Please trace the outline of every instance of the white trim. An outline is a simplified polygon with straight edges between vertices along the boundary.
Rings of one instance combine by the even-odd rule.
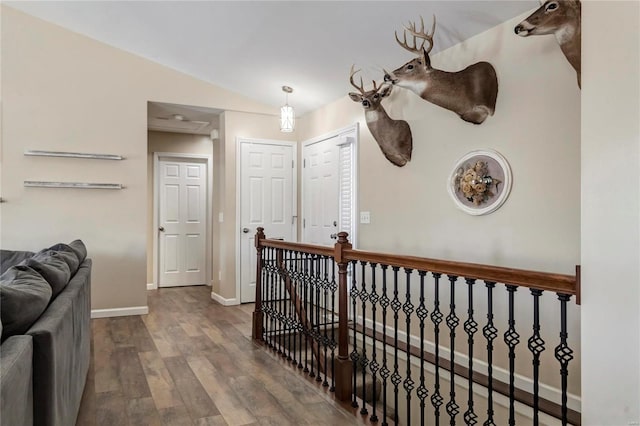
[[[539,383],[539,393],[540,397],[551,401],[561,401],[561,390],[543,383]],[[515,387],[528,392],[533,393],[533,380],[527,377],[515,374]],[[509,371],[494,365],[492,369],[493,376],[495,379],[504,383],[509,383]],[[568,398],[567,403],[568,408],[580,412],[581,410],[581,397],[578,395],[567,393]],[[486,375],[488,370],[488,365],[484,360],[473,359],[473,370]],[[455,363],[465,366],[469,365],[469,357],[465,354],[455,351],[454,354]],[[435,345],[432,341],[424,340],[425,350],[430,353],[435,353]],[[446,347],[440,347],[439,352],[440,357],[447,359],[450,357],[450,350]],[[411,335],[410,344],[415,347],[420,347],[420,340],[418,336]],[[405,332],[399,330],[397,334],[398,336],[398,341],[406,342],[407,338]],[[386,326],[387,336],[394,336],[394,329],[390,326]],[[369,319],[365,319],[365,327],[373,329],[373,321]],[[383,327],[382,323],[376,321],[376,330],[382,331]],[[362,317],[358,315],[356,323],[362,324]],[[387,351],[390,353],[392,345],[387,345]],[[415,358],[416,362],[418,357],[412,357],[412,362]],[[427,365],[433,367],[435,372],[435,367],[430,364]]]
[[[147,290],[156,290],[158,288],[156,284],[154,283],[147,283]]]
[[[352,217],[351,221],[353,228],[349,236],[349,241],[352,245],[354,249],[357,248],[359,221],[359,198],[358,194],[359,188],[358,179],[359,139],[360,141],[359,126],[359,122],[353,124],[340,129],[329,132],[302,142],[301,158],[303,162],[305,150],[308,146],[333,138],[341,136],[345,138],[346,143],[350,143],[352,147],[351,179],[353,184],[352,211]],[[301,204],[300,219],[304,220],[304,170],[300,172],[301,184]],[[354,137],[352,142],[347,139]],[[301,238],[304,233],[302,231]]]
[[[159,169],[158,165],[161,159],[198,160],[205,160],[207,171],[207,211],[205,260],[206,270],[205,282],[211,282],[213,278],[212,274],[213,244],[212,226],[213,208],[213,156],[205,154],[195,154],[162,152],[154,152],[153,167],[153,192],[154,196],[153,213],[153,275],[153,285],[158,289],[158,270],[159,266],[158,255],[158,233],[159,187]]]
[[[136,306],[134,307],[121,308],[103,309],[95,309],[91,311],[91,318],[99,318],[118,317],[125,316],[146,315],[150,312],[148,306]]]
[[[242,226],[241,207],[241,174],[242,170],[241,165],[241,145],[244,143],[268,145],[288,146],[292,147],[292,157],[293,161],[292,174],[292,212],[297,213],[295,216],[296,220],[292,223],[292,230],[293,240],[297,242],[297,220],[300,214],[297,210],[297,186],[298,172],[297,149],[297,141],[290,141],[263,139],[236,137],[236,209],[235,226],[236,230],[235,235],[236,246],[235,255],[235,265],[236,298],[231,300],[241,301],[241,264],[240,260],[241,252],[241,241],[242,235],[241,230]],[[233,304],[240,304],[238,302]]]
[[[227,299],[212,291],[211,294],[211,299],[219,303],[224,306],[229,306],[240,305],[239,300],[240,299],[236,298]]]

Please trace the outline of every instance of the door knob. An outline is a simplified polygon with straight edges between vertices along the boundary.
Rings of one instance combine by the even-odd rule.
[[[158,231],[164,232],[165,230],[166,229],[162,226],[161,225],[158,229],[160,230]]]
[[[337,240],[337,233],[334,233],[330,235],[330,238],[335,240],[336,238]]]
[[[249,233],[250,229],[245,227],[245,228],[242,229],[242,232],[245,233]]]

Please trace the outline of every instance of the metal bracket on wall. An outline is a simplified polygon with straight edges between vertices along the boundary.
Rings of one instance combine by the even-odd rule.
[[[33,150],[26,150],[23,155],[30,156],[60,157],[73,158],[95,159],[108,160],[123,160],[125,157],[119,155],[105,154],[84,153],[66,152],[51,151]]]
[[[125,188],[125,186],[121,184],[107,183],[95,183],[73,182],[57,182],[35,181],[24,181],[24,187],[62,188],[94,189],[111,189],[120,190]]]

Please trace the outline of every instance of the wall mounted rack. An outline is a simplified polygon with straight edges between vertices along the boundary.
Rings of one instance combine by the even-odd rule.
[[[119,155],[105,154],[84,153],[68,152],[51,151],[35,150],[26,150],[23,155],[30,156],[59,157],[74,158],[96,159],[105,160],[123,160],[125,157]]]
[[[24,181],[24,187],[62,188],[92,189],[105,189],[120,190],[125,188],[125,186],[121,184],[107,183],[95,183],[73,182],[59,182],[37,181]]]

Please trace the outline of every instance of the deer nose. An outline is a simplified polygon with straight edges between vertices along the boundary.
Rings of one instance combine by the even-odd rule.
[[[392,80],[392,78],[389,74],[385,74],[384,77],[384,81],[387,82]]]
[[[524,28],[522,25],[517,25],[514,29],[515,34],[518,34],[525,29]]]

